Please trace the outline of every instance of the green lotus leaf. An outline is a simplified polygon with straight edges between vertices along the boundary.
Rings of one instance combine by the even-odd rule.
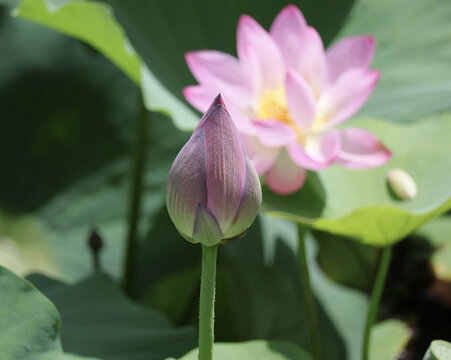
[[[97,360],[93,358],[87,358],[63,353],[59,334],[61,323],[59,313],[53,304],[29,282],[0,266],[0,291],[2,295],[0,299],[0,344],[2,358],[7,359],[36,360]]]
[[[404,323],[398,320],[386,320],[377,324],[376,324],[372,330],[371,335],[370,360],[381,360],[396,359],[401,355],[412,336],[412,330]]]

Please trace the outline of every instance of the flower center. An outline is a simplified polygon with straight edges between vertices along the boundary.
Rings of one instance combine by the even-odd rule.
[[[289,113],[286,101],[285,94],[285,90],[283,86],[280,86],[274,90],[265,91],[261,96],[258,103],[257,114],[259,118],[264,119],[272,119],[280,121],[285,123],[291,126],[296,126]]]
[[[288,107],[286,101],[285,89],[282,85],[273,90],[269,90],[264,92],[261,96],[258,102],[257,110],[257,114],[258,118],[264,121],[264,119],[271,119],[275,120],[280,121],[290,126],[295,130],[299,137],[300,142],[304,136],[302,132],[293,120],[289,112]]]
[[[298,136],[298,142],[304,144],[306,135],[297,125],[293,120],[289,111],[286,100],[285,88],[282,85],[273,90],[266,90],[261,96],[258,102],[256,111],[257,119],[263,121],[266,119],[273,119],[285,123],[294,129]],[[327,119],[330,118],[329,114],[321,110],[321,108],[317,106],[315,118],[307,133],[321,133],[327,124]]]

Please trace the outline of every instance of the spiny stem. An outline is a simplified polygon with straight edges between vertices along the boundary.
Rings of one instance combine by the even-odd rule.
[[[369,350],[371,330],[375,320],[380,302],[389,268],[392,251],[392,246],[387,246],[382,251],[382,256],[379,265],[371,297],[366,319],[364,333],[363,337],[362,354],[362,360],[368,360],[369,356]]]
[[[132,186],[129,201],[129,206],[128,229],[126,244],[126,249],[125,268],[123,280],[123,289],[128,296],[132,297],[133,282],[136,265],[137,236],[137,232],[140,208],[140,202],[142,186],[142,181],[144,170],[147,127],[147,111],[140,95],[139,104],[140,110],[135,122],[134,146],[133,151],[132,176]]]
[[[202,245],[202,265],[201,284],[200,297],[199,320],[199,349],[198,360],[213,360],[214,329],[214,310],[215,294],[216,272],[216,265],[217,253],[219,245],[209,246]]]
[[[321,360],[321,355],[320,338],[317,313],[316,305],[314,295],[311,287],[310,280],[306,249],[306,230],[302,225],[298,224],[298,260],[305,304],[307,321],[309,328],[311,350],[315,360]]]

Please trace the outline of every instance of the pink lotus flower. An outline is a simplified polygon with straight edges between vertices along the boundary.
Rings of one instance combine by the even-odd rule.
[[[239,133],[225,107],[220,96],[217,96],[188,141],[178,154],[171,168],[168,180],[166,197],[168,212],[178,231],[189,241],[210,246],[217,244],[222,240],[239,237],[248,229],[256,217],[261,201],[261,187],[258,175],[252,164],[246,155]]]
[[[274,191],[281,194],[291,193],[302,187],[306,178],[306,170],[321,170],[336,162],[349,168],[366,168],[380,166],[389,160],[391,153],[369,132],[356,128],[336,129],[336,126],[347,120],[361,108],[374,90],[380,75],[378,71],[369,69],[374,53],[374,39],[369,36],[357,36],[341,40],[325,51],[320,37],[314,28],[308,26],[300,10],[290,4],[277,15],[268,34],[252,17],[245,15],[240,17],[237,33],[237,47],[238,59],[230,55],[213,50],[195,51],[186,54],[186,62],[200,85],[189,86],[184,89],[184,96],[197,110],[205,111],[217,93],[221,93],[232,117],[243,138],[248,153],[260,175],[264,174],[267,185]]]

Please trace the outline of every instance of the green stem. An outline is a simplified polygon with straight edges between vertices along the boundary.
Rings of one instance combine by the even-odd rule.
[[[371,330],[375,320],[377,313],[381,297],[384,287],[390,263],[392,251],[391,245],[384,248],[382,252],[382,256],[380,261],[369,306],[367,314],[363,338],[362,353],[362,360],[368,360],[369,356],[369,350]]]
[[[217,253],[219,245],[209,246],[202,245],[202,265],[201,284],[200,297],[199,320],[199,351],[198,360],[213,360],[214,327],[214,311],[215,293],[216,271],[216,263]]]
[[[101,273],[101,269],[99,253],[95,253],[94,255],[93,253],[93,264],[94,272],[97,273]]]
[[[321,360],[320,339],[319,330],[317,312],[314,294],[313,293],[310,282],[310,278],[306,250],[306,231],[304,227],[298,224],[298,240],[299,244],[298,249],[298,259],[301,279],[306,310],[307,321],[309,328],[311,350],[315,360]]]
[[[133,151],[132,176],[132,186],[129,201],[129,206],[128,229],[126,243],[126,249],[125,268],[123,282],[123,289],[127,295],[132,296],[134,273],[136,267],[136,263],[135,259],[137,251],[137,232],[140,208],[140,202],[142,186],[142,181],[144,170],[147,127],[147,112],[140,96],[139,103],[140,110],[135,122],[134,146]]]

